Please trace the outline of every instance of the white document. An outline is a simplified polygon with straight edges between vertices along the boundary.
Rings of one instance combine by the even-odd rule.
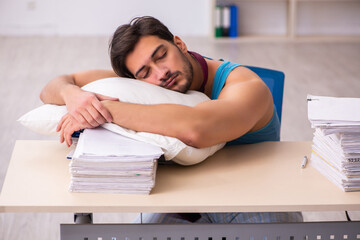
[[[308,95],[307,100],[308,98],[308,116],[309,120],[316,120],[333,121],[338,123],[356,122],[354,123],[360,124],[360,98],[348,98],[328,97]]]
[[[85,129],[83,133],[80,136],[78,144],[74,154],[74,158],[91,159],[96,159],[100,157],[105,157],[102,159],[108,159],[109,161],[112,159],[118,161],[122,159],[125,161],[127,160],[134,161],[143,161],[143,159],[158,159],[163,153],[160,147],[150,144],[128,138],[116,133],[112,132],[101,127],[91,129]]]
[[[163,153],[160,147],[128,138],[100,127],[93,129],[85,129],[80,135],[71,163],[69,164],[71,176],[71,180],[69,189],[73,192],[115,193],[144,194],[149,194],[155,183],[155,179],[157,166],[157,160]]]
[[[315,129],[310,164],[330,180],[346,191],[360,191],[360,98],[341,98],[314,96],[308,95],[308,118]]]

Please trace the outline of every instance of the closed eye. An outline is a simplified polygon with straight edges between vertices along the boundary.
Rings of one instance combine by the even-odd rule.
[[[154,62],[156,62],[165,58],[167,54],[167,51],[164,51],[162,54],[154,59]]]
[[[144,78],[147,78],[149,76],[150,70],[148,69],[145,74]]]
[[[144,76],[142,78],[144,79],[148,77],[150,72],[150,70],[148,67],[147,69]]]
[[[166,51],[157,59],[162,59],[166,57],[167,53],[167,51]]]

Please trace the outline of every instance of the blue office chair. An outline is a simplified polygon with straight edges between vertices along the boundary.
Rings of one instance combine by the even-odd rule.
[[[248,68],[257,74],[266,84],[270,90],[272,94],[273,99],[280,122],[281,124],[282,108],[283,96],[284,84],[284,80],[285,76],[283,72],[280,71],[263,68],[251,66],[247,66],[243,65]]]

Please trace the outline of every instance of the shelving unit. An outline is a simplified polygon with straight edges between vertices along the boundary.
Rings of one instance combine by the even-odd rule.
[[[212,38],[218,41],[232,41],[237,40],[241,41],[252,40],[327,40],[332,41],[341,40],[360,41],[360,0],[212,0],[211,11],[212,25]],[[239,35],[236,39],[227,37],[215,38],[215,6],[220,5],[224,6],[234,4],[238,6],[238,29]]]

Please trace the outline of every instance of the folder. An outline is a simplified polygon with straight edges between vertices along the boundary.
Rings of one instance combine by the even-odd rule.
[[[229,36],[230,24],[230,8],[229,6],[225,6],[223,7],[222,8],[222,35],[223,37],[227,37]]]
[[[238,37],[238,7],[235,5],[230,5],[230,22],[229,33],[229,37]]]
[[[215,11],[215,37],[222,37],[222,7],[220,6],[216,6]]]

